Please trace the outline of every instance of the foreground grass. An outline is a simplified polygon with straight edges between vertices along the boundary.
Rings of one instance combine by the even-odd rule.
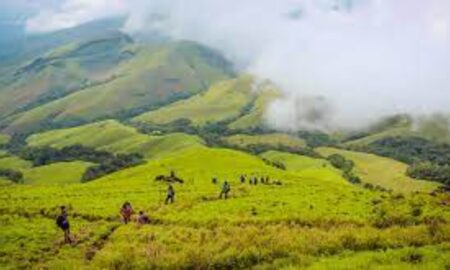
[[[0,268],[36,267],[47,268],[139,269],[158,268],[182,269],[187,268],[245,268],[253,266],[274,269],[285,267],[307,267],[326,258],[336,258],[348,252],[381,252],[386,249],[393,249],[439,245],[450,241],[450,208],[440,205],[443,195],[433,197],[422,193],[403,196],[367,189],[350,184],[331,168],[327,170],[314,164],[297,169],[280,170],[265,164],[260,158],[238,151],[197,146],[189,148],[139,166],[118,172],[93,182],[66,186],[42,186],[16,185],[0,186],[0,215],[2,222],[0,241],[3,247],[0,253]],[[77,243],[74,247],[61,245],[62,235],[53,223],[61,205],[68,205]],[[118,211],[122,203],[129,200],[136,210],[145,210],[153,223],[140,227],[134,224],[120,225]],[[154,180],[155,176],[168,173],[171,169],[186,182],[175,185],[176,201],[174,205],[164,205],[163,201],[167,185]],[[281,181],[282,185],[239,183],[240,175],[263,177]],[[232,191],[230,200],[218,200],[220,185],[225,179],[231,183]],[[214,176],[220,180],[218,184],[211,183]],[[20,241],[28,243],[21,246]]]

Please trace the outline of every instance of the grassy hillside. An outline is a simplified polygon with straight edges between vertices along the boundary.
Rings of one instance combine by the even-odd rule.
[[[57,148],[61,148],[72,145],[80,144],[88,147],[92,147],[99,150],[103,150],[115,153],[139,153],[148,158],[155,157],[168,153],[196,145],[200,145],[204,143],[199,137],[180,133],[170,134],[162,136],[151,136],[139,133],[136,129],[124,125],[114,120],[103,121],[72,128],[54,130],[43,133],[33,135],[27,138],[27,143],[31,146],[48,146]]]
[[[275,147],[278,146],[284,146],[296,149],[297,148],[301,148],[307,146],[304,140],[296,137],[285,134],[279,133],[271,133],[273,134],[251,135],[247,135],[241,134],[229,136],[222,139],[229,144],[241,147],[246,147],[250,145],[270,145]]]
[[[355,164],[354,172],[361,178],[363,182],[381,186],[388,189],[398,192],[411,192],[418,191],[429,192],[436,188],[438,184],[428,181],[414,179],[406,176],[407,165],[392,159],[382,157],[371,154],[349,151],[332,148],[318,148],[317,151],[323,155],[328,156],[335,153],[340,154],[348,159],[352,160]]]
[[[8,143],[10,139],[10,136],[9,136],[5,134],[0,134],[0,146],[1,146]]]
[[[82,176],[87,168],[93,165],[92,163],[77,161],[73,162],[64,162],[54,163],[49,165],[31,168],[27,169],[23,171],[24,175],[25,184],[36,185],[64,185],[69,184],[80,183]]]
[[[342,172],[336,169],[327,161],[323,159],[317,159],[305,156],[283,152],[275,151],[269,151],[260,155],[261,157],[274,162],[280,163],[284,165],[287,171],[296,172],[301,178],[317,179],[317,181],[329,181],[331,185],[344,185],[348,184],[346,180],[342,177]]]
[[[189,119],[196,125],[202,125],[209,122],[217,122],[232,118],[239,116],[241,110],[255,98],[251,91],[252,78],[248,76],[245,76],[235,79],[219,82],[214,85],[206,92],[195,96],[186,100],[180,101],[155,111],[147,112],[133,119],[136,122],[153,123],[162,124],[169,123],[178,119]]]
[[[239,130],[265,126],[265,114],[270,103],[271,102],[280,96],[280,91],[270,84],[263,84],[257,87],[258,95],[256,99],[253,103],[249,112],[229,124],[228,127],[233,130]]]
[[[18,171],[20,171],[31,168],[32,167],[32,163],[28,161],[15,156],[8,155],[6,156],[0,157],[0,169],[10,169]]]
[[[344,146],[349,147],[365,146],[376,141],[389,137],[395,137],[399,136],[404,137],[419,137],[439,143],[450,143],[450,134],[449,130],[450,124],[449,116],[437,115],[433,115],[417,119],[413,119],[408,116],[399,116],[388,118],[375,125],[364,134],[355,139],[351,139],[344,143]]]
[[[15,71],[13,83],[4,88],[0,89],[0,113],[5,116],[34,108],[51,101],[83,89],[91,85],[99,84],[110,79],[113,75],[113,69],[122,62],[130,58],[130,55],[124,52],[124,48],[128,45],[132,43],[130,38],[123,34],[119,33],[114,33],[99,39],[80,43],[70,43],[47,54],[33,60],[19,68]]]
[[[104,269],[109,268],[131,269],[166,268],[177,269],[186,267],[215,268],[247,268],[255,266],[283,269],[313,266],[316,262],[326,265],[325,259],[333,260],[350,252],[356,256],[366,256],[366,251],[383,257],[382,250],[399,249],[397,257],[403,257],[401,248],[409,248],[425,257],[416,266],[427,266],[434,255],[425,248],[438,249],[438,245],[450,241],[450,214],[447,208],[438,206],[440,198],[421,194],[408,195],[403,198],[392,197],[389,193],[364,189],[341,180],[332,181],[302,176],[293,171],[284,171],[269,166],[257,157],[233,150],[193,147],[140,166],[118,172],[93,182],[62,187],[56,186],[1,186],[0,203],[2,228],[0,232],[1,246],[0,266],[58,268],[69,265],[74,268]],[[118,209],[125,200],[130,200],[136,210],[146,210],[153,223],[147,226],[125,225],[118,223]],[[61,243],[62,234],[54,225],[54,218],[60,204],[68,205],[73,234],[78,243],[72,247]],[[153,180],[156,175],[166,174],[173,169],[186,183],[175,185],[176,201],[172,206],[162,204],[167,185]],[[240,174],[263,176],[281,180],[282,186],[240,184]],[[224,179],[230,180],[232,188],[230,200],[218,200],[220,185]],[[354,268],[369,267],[371,262],[360,261]],[[426,220],[438,218],[442,220],[434,225],[427,225]],[[420,207],[420,215],[411,215],[412,206]],[[390,260],[387,265],[393,267],[401,262]],[[218,185],[211,182],[212,176],[219,179]],[[10,196],[22,199],[10,201]],[[440,260],[435,265],[446,264]]]
[[[230,64],[209,49],[194,43],[186,42],[175,42],[156,46],[131,45],[120,49],[120,53],[126,55],[128,59],[114,66],[114,70],[99,83],[92,83],[86,82],[86,86],[80,90],[21,113],[15,114],[4,120],[5,132],[22,132],[60,125],[66,125],[89,121],[110,116],[125,117],[178,100],[205,90],[216,81],[226,79],[232,74]],[[62,55],[68,54],[65,48],[62,53],[58,52],[53,54]],[[70,54],[83,54],[69,49]],[[69,85],[71,81],[64,79],[65,84]],[[55,81],[44,79],[45,83]]]

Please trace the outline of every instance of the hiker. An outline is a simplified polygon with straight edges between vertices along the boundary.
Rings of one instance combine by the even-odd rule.
[[[245,180],[245,176],[243,174],[242,176],[241,174],[240,179],[241,184],[244,184],[246,179]]]
[[[70,224],[69,224],[67,211],[65,206],[61,206],[61,214],[57,217],[56,222],[57,226],[63,230],[64,234],[64,239],[65,243],[72,243],[72,241],[70,235]]]
[[[125,202],[122,206],[120,212],[123,218],[123,221],[126,225],[131,219],[131,215],[133,214],[133,210],[130,202]]]
[[[173,186],[171,185],[169,185],[167,192],[167,196],[165,202],[165,204],[168,204],[170,200],[170,203],[174,203],[175,192]]]
[[[223,196],[226,200],[228,197],[228,193],[230,192],[231,188],[228,182],[226,180],[223,184],[221,192],[219,196],[219,197],[221,200]]]
[[[137,220],[138,224],[142,225],[147,224],[151,221],[150,220],[149,218],[143,211],[139,211],[139,216]]]

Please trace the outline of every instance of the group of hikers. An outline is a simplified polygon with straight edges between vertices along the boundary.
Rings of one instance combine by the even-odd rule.
[[[71,245],[73,241],[70,232],[70,224],[68,218],[68,214],[66,206],[60,206],[61,212],[58,216],[56,220],[57,225],[64,233],[64,242]],[[132,216],[134,212],[133,208],[130,202],[126,201],[120,209],[120,214],[124,223],[124,224],[128,224],[131,220]],[[150,223],[150,218],[141,210],[136,220],[139,225],[144,225]]]
[[[249,177],[249,184],[252,185],[257,185],[258,183],[259,182],[263,184],[270,184],[270,177],[268,176],[264,177],[260,177],[258,180],[258,177],[254,176],[250,176],[252,177]],[[241,185],[242,184],[246,183],[246,178],[248,178],[244,175],[241,175],[240,178]]]
[[[65,243],[72,244],[72,239],[70,233],[70,225],[68,219],[68,215],[66,206],[61,206],[61,212],[58,216],[56,220],[57,225],[64,233],[64,239]],[[122,206],[120,209],[120,214],[124,223],[124,224],[128,224],[131,220],[134,211],[131,203],[127,201]],[[219,195],[219,199],[228,199],[229,195],[231,191],[231,186],[226,179],[221,186],[221,190]],[[175,191],[174,187],[170,184],[167,189],[165,204],[171,204],[175,202]],[[262,177],[259,179],[253,176],[249,178],[249,183],[252,185],[257,185],[258,181],[264,184],[270,184],[270,177]],[[142,225],[150,223],[149,217],[141,210],[136,220],[138,224]],[[240,176],[240,181],[242,184],[246,183],[246,178],[245,174]],[[218,183],[217,177],[212,179],[213,185]]]

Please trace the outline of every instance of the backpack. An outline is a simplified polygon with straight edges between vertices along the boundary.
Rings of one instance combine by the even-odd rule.
[[[66,227],[67,223],[67,220],[65,216],[63,215],[59,215],[56,220],[56,224],[59,228],[63,228]]]

